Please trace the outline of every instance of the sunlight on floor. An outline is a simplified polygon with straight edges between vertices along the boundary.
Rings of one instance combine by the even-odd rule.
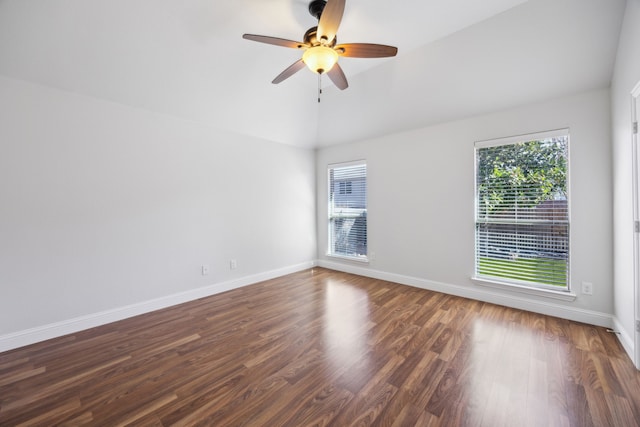
[[[540,331],[534,332],[515,323],[494,322],[487,319],[479,319],[474,322],[472,340],[471,363],[473,367],[472,382],[470,390],[472,401],[476,403],[475,407],[482,418],[482,425],[507,425],[513,421],[527,416],[540,420],[541,414],[547,414],[551,420],[556,419],[561,415],[552,410],[554,406],[563,406],[562,398],[553,395],[554,383],[555,373],[549,373],[543,355],[556,354],[559,358],[564,349],[557,341],[548,341]],[[537,359],[536,354],[542,356]]]
[[[369,317],[370,313],[368,295],[366,291],[337,281],[330,281],[327,285],[325,293],[325,310],[323,334],[327,352],[334,369],[341,369],[352,364],[368,352],[367,339],[367,333],[371,324]]]

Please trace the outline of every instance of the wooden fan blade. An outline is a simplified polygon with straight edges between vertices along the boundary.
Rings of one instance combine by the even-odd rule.
[[[341,67],[336,63],[327,74],[328,76],[335,85],[337,87],[341,90],[348,88],[348,83],[345,75]]]
[[[258,42],[274,45],[298,49],[308,48],[310,46],[308,44],[291,40],[273,37],[267,36],[258,35],[250,34],[244,34],[242,37],[245,39]]]
[[[272,82],[273,84],[277,84],[287,79],[300,70],[305,67],[305,63],[300,59],[294,63],[277,76]]]
[[[344,11],[345,5],[345,0],[328,0],[320,17],[317,29],[317,38],[323,43],[331,43],[336,36]]]
[[[362,43],[347,43],[338,45],[334,48],[339,55],[347,57],[368,58],[374,58],[391,57],[396,55],[398,50],[396,47],[378,44]]]

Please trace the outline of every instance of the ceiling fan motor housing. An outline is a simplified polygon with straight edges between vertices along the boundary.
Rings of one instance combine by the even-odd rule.
[[[317,46],[322,44],[317,37],[317,26],[309,29],[306,32],[303,39],[306,44],[313,46]],[[323,44],[332,48],[336,45],[337,41],[337,37],[335,37],[330,44],[325,43]]]

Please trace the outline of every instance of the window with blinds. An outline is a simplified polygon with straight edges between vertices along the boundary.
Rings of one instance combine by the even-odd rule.
[[[328,183],[329,193],[328,214],[329,242],[328,255],[349,258],[363,261],[367,261],[367,186],[366,181],[367,169],[365,161],[358,161],[342,164],[330,165],[328,169]]]
[[[476,244],[475,263],[476,277],[519,285],[560,290],[569,290],[569,231],[568,156],[569,134],[566,129],[511,138],[479,142],[475,143],[476,159]]]

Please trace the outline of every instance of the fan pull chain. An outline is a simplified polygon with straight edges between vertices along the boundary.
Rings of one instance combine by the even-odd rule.
[[[319,73],[318,76],[318,103],[322,102],[321,101],[322,88],[321,87],[321,78],[322,74]]]

